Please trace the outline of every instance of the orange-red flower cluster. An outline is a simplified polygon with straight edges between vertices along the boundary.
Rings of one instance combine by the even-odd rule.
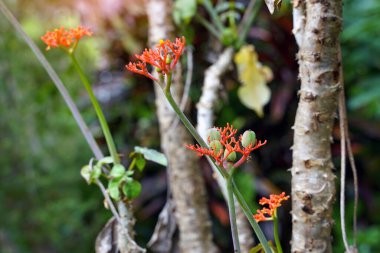
[[[62,47],[69,48],[77,44],[82,37],[87,36],[91,36],[93,33],[87,28],[80,26],[76,27],[78,28],[72,28],[68,30],[63,27],[46,32],[46,34],[41,37],[41,39],[47,46],[46,50],[50,50],[52,48]]]
[[[156,46],[155,49],[145,49],[141,55],[134,55],[139,61],[135,63],[130,62],[129,64],[125,66],[128,70],[145,76],[155,81],[159,81],[147,70],[147,64],[153,66],[159,74],[169,74],[174,68],[183,52],[186,42],[184,37],[180,38],[176,38],[175,42],[161,40]]]
[[[254,219],[258,222],[262,221],[266,221],[273,220],[274,215],[276,215],[276,209],[281,206],[281,202],[287,200],[291,197],[289,196],[285,196],[285,192],[281,192],[283,193],[277,195],[275,194],[271,194],[269,199],[264,197],[260,199],[259,204],[262,205],[267,205],[270,207],[268,208],[264,207],[260,210],[257,210],[257,214],[254,215]]]
[[[199,156],[205,155],[211,157],[215,160],[216,164],[221,165],[226,161],[230,154],[234,152],[242,155],[240,159],[232,166],[238,167],[245,161],[246,161],[252,151],[257,149],[266,144],[266,139],[264,142],[258,141],[245,147],[241,144],[243,136],[241,134],[236,141],[235,134],[237,133],[237,129],[234,129],[233,126],[228,123],[227,122],[227,126],[222,128],[215,128],[220,134],[220,139],[219,141],[222,147],[218,152],[212,147],[208,148],[205,148],[198,145],[186,145],[187,148],[197,152]],[[207,141],[210,143],[210,140]]]

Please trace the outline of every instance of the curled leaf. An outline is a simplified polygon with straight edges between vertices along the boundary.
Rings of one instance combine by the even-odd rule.
[[[90,164],[84,166],[81,170],[81,176],[85,179],[88,184],[95,183],[98,178],[100,177],[101,173],[101,167],[97,165],[93,166],[90,162]]]
[[[142,154],[146,160],[152,161],[161,165],[166,166],[167,166],[167,160],[164,154],[161,153],[155,150],[137,146],[134,149],[135,152],[138,153]]]
[[[99,160],[98,162],[100,165],[107,164],[112,164],[113,162],[113,158],[110,156],[106,156],[108,157],[105,157]]]
[[[119,179],[113,179],[109,181],[108,185],[108,189],[107,189],[109,194],[111,198],[117,201],[121,200],[120,199],[120,195],[119,186],[121,182],[121,180]]]
[[[91,182],[90,180],[91,176],[91,170],[89,165],[84,165],[86,166],[82,167],[81,172],[80,170],[81,175],[86,181],[89,185]]]
[[[120,164],[117,164],[113,166],[111,172],[110,171],[110,176],[113,178],[117,178],[117,179],[122,177],[125,173],[125,171],[126,171],[124,166]]]

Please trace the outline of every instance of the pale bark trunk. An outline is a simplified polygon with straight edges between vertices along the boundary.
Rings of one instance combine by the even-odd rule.
[[[299,48],[298,59],[301,83],[300,96],[294,128],[293,165],[291,170],[292,174],[292,222],[293,226],[292,237],[292,252],[332,252],[332,245],[331,228],[333,224],[332,213],[332,206],[335,199],[335,176],[333,172],[334,166],[331,159],[331,136],[333,123],[336,113],[339,92],[341,87],[339,80],[339,70],[341,62],[339,58],[339,35],[342,25],[342,19],[341,12],[342,4],[341,0],[294,0],[294,34]]]
[[[135,239],[134,238],[135,233],[133,227],[134,229],[135,220],[133,215],[133,211],[132,204],[130,203],[119,201],[118,204],[118,209],[121,220],[123,224],[117,224],[117,232],[118,230],[117,242],[118,248],[120,252],[121,253],[141,252],[135,247],[128,238],[128,235],[131,239]],[[128,233],[129,235],[125,234]]]
[[[180,246],[181,252],[207,253],[212,252],[216,252],[216,248],[212,241],[211,224],[206,201],[207,197],[204,180],[200,169],[198,165],[198,159],[194,153],[183,146],[193,142],[192,138],[185,128],[182,124],[171,124],[177,117],[173,110],[171,109],[159,87],[155,86],[157,111],[159,121],[161,137],[161,145],[162,149],[167,156],[169,165],[168,170],[169,179],[175,205],[175,215],[180,233]],[[173,24],[171,19],[172,11],[172,0],[146,0],[146,6],[149,23],[149,36],[150,44],[154,45],[161,39],[173,39]],[[181,95],[183,87],[182,78],[178,69],[172,85],[173,97],[178,101]]]
[[[225,74],[232,62],[235,50],[231,47],[224,50],[220,55],[217,61],[208,68],[205,72],[201,98],[197,105],[197,130],[203,139],[207,141],[207,130],[214,127],[214,118],[215,120],[214,112],[215,106],[219,98],[218,93],[222,87],[221,78],[223,74]],[[235,201],[237,221],[237,225],[239,236],[239,241],[242,252],[249,252],[254,243],[252,231],[247,219],[244,214],[238,203]],[[214,176],[221,190],[225,199],[227,200],[227,192],[225,180],[221,174],[214,170]]]

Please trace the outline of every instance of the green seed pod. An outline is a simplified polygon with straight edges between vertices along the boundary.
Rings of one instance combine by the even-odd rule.
[[[241,142],[243,147],[248,147],[251,143],[253,147],[256,143],[256,135],[254,131],[250,130],[243,132],[242,140]]]
[[[160,73],[162,70],[160,68],[156,67],[155,68],[156,72]]]
[[[222,44],[226,46],[231,46],[235,42],[237,38],[237,34],[235,30],[231,28],[226,28],[222,30],[221,38]]]
[[[172,58],[169,54],[166,59],[166,64],[170,64],[172,62]]]
[[[208,128],[207,135],[207,141],[211,143],[212,141],[217,140],[219,141],[221,139],[221,135],[219,131],[215,128],[210,128],[209,130]]]
[[[236,152],[234,151],[230,153],[226,159],[228,159],[226,160],[232,162],[236,160]],[[224,158],[229,152],[228,150],[225,150],[224,154]]]
[[[209,145],[210,145],[210,148],[215,152],[213,153],[218,154],[223,148],[222,144],[217,140],[212,140],[214,141],[211,141]]]

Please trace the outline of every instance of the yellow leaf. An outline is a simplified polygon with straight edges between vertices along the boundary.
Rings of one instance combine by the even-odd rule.
[[[237,67],[239,78],[242,84],[238,91],[238,95],[241,102],[248,108],[254,110],[261,118],[263,115],[263,109],[264,105],[268,103],[271,95],[270,89],[268,88],[267,83],[272,80],[273,74],[270,68],[261,64],[258,60],[258,56],[255,49],[252,45],[246,45],[239,50],[235,55],[234,60]]]

